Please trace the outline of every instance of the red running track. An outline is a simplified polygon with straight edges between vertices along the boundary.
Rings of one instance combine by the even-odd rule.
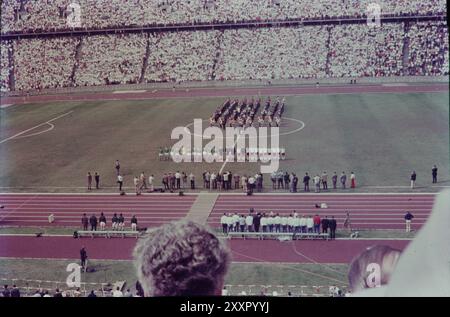
[[[322,194],[318,195],[312,194],[306,195],[295,194],[291,195],[259,195],[254,196],[234,195],[220,195],[208,219],[208,223],[213,227],[220,227],[220,217],[225,213],[231,212],[241,214],[247,214],[250,208],[254,208],[256,212],[268,212],[272,211],[281,215],[288,215],[295,210],[301,215],[313,215],[317,213],[321,216],[334,216],[338,223],[338,229],[342,227],[345,217],[345,212],[349,210],[352,227],[362,229],[405,229],[404,217],[406,211],[410,211],[415,217],[412,223],[413,229],[418,229],[424,224],[432,209],[435,195],[423,194],[391,194],[331,195]],[[315,209],[315,203],[324,203],[328,204],[328,209]]]
[[[382,244],[403,250],[410,240],[346,240],[324,241],[297,241],[282,242],[274,240],[238,240],[227,240],[232,253],[233,262],[268,262],[291,263],[349,263],[352,258],[368,247],[373,245]],[[78,260],[80,247],[85,246],[90,259],[132,260],[132,250],[137,242],[135,238],[115,238],[111,239],[103,238],[86,238],[76,239],[69,237],[43,237],[39,238],[27,236],[0,236],[0,257],[29,258],[68,259],[74,259]]]
[[[130,225],[130,220],[133,214],[137,217],[139,227],[145,227],[156,226],[185,217],[196,198],[196,195],[182,196],[168,194],[160,195],[125,196],[113,195],[62,195],[40,194],[1,194],[0,199],[0,204],[4,205],[4,209],[0,209],[0,225],[21,226],[80,226],[82,213],[99,215],[103,211],[107,219],[107,225],[111,225],[111,218],[114,213],[123,213],[127,225]],[[47,223],[49,214],[54,214],[55,222],[51,224]]]

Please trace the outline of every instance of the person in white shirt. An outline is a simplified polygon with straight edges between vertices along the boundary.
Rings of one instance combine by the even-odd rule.
[[[176,185],[176,189],[180,189],[181,187],[181,175],[178,170],[175,174]]]
[[[224,234],[228,233],[228,217],[225,212],[220,220],[220,222],[222,226],[222,231]]]
[[[235,232],[238,232],[239,230],[239,218],[240,218],[238,214],[236,213],[232,216],[233,228]]]
[[[301,232],[306,233],[307,231],[307,221],[305,215],[303,215],[300,219]]]
[[[274,218],[275,232],[281,232],[281,218],[278,213],[277,213],[275,217]]]
[[[294,218],[297,218],[298,216],[298,212],[297,214],[296,210],[294,210],[293,215]]]
[[[262,232],[267,232],[267,218],[265,214],[263,214],[261,218],[260,223],[262,228]]]
[[[301,231],[301,218],[297,217],[295,218],[293,218],[293,228],[294,226],[293,232],[296,233],[300,233]]]
[[[245,215],[240,215],[239,220],[239,224],[240,230],[241,232],[245,232],[246,230],[245,231],[246,223],[246,217],[243,216]]]
[[[315,191],[316,193],[320,192],[320,180],[321,180],[319,176],[320,175],[316,175],[313,180],[314,180],[315,187]]]
[[[135,176],[134,179],[135,192],[138,193],[139,191],[139,187],[138,189],[139,185],[139,178]]]
[[[281,223],[280,223],[282,230],[282,232],[287,232],[287,224],[288,218],[286,216],[282,216],[284,217],[281,217]]]
[[[247,227],[247,231],[249,232],[253,232],[253,217],[250,213],[246,218],[245,222]]]
[[[122,191],[123,183],[123,177],[120,175],[118,175],[117,178],[117,182],[119,185],[119,191]]]
[[[154,179],[154,175],[150,175],[149,178],[148,182],[149,184],[149,189],[152,193],[154,190],[154,184],[153,186]]]
[[[216,178],[216,174],[213,172],[212,174],[211,172],[210,179],[210,189],[212,190],[217,188]]]
[[[267,219],[268,230],[269,232],[273,232],[274,220],[274,218],[273,217],[269,215],[269,217]]]
[[[242,187],[244,192],[247,192],[247,176],[245,175],[243,175],[241,179],[241,181]]]
[[[115,297],[123,297],[123,294],[119,287],[117,287],[116,290],[114,290],[112,294],[114,298]]]
[[[233,215],[230,213],[229,213],[227,218],[228,222],[228,232],[232,232],[233,230]]]
[[[310,216],[308,216],[306,223],[307,225],[308,233],[312,233],[313,232],[314,222],[312,217]]]
[[[294,230],[294,226],[295,224],[294,219],[295,219],[292,214],[290,214],[287,221],[288,227],[289,232],[293,232]]]
[[[250,176],[248,180],[248,190],[250,190],[250,192],[253,192],[255,183],[255,178],[252,176]]]

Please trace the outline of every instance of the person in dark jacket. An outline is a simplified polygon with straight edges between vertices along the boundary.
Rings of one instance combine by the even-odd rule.
[[[332,177],[333,189],[337,189],[337,179],[338,177],[336,172],[335,171]]]
[[[303,179],[304,186],[304,190],[305,192],[309,192],[310,191],[309,188],[310,175],[309,177],[308,173],[306,173]]]
[[[94,177],[96,185],[96,189],[99,189],[100,176],[97,171],[96,173],[95,171]]]
[[[58,288],[56,288],[55,295],[54,293],[53,297],[63,297],[62,294]]]
[[[80,257],[82,270],[86,271],[86,262],[88,255],[87,257],[87,253],[85,247],[83,246],[80,251]]]
[[[84,213],[81,220],[82,226],[84,231],[87,231],[88,229],[89,220],[86,214],[87,213]]]
[[[261,216],[261,212],[260,214],[259,211],[253,219],[253,223],[255,231],[255,232],[259,232]]]
[[[328,233],[329,224],[329,220],[326,215],[321,221],[322,229],[322,233]]]
[[[406,225],[406,232],[410,232],[411,230],[411,222],[414,217],[408,210],[404,217]]]
[[[4,288],[2,292],[3,297],[11,297],[11,294],[9,288],[8,290],[8,285],[4,285]]]
[[[415,188],[415,184],[417,176],[416,172],[414,171],[413,171],[410,178],[411,182],[411,189],[414,189]]]
[[[330,237],[330,239],[334,240],[335,238],[335,234],[337,226],[337,223],[335,219],[334,220],[334,215],[333,217],[332,215],[331,220],[329,220]]]
[[[21,297],[20,291],[18,287],[15,285],[13,285],[13,289],[11,291],[11,297]]]
[[[91,291],[88,295],[87,297],[97,297],[95,294],[94,290],[91,290]]]
[[[436,165],[434,165],[432,169],[432,183],[437,183],[437,175],[438,169]]]
[[[96,231],[97,229],[97,225],[98,221],[96,216],[93,214],[90,218],[89,222],[90,222],[91,227],[91,231]]]

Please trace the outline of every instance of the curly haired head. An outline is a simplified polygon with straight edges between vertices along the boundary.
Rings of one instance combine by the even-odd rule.
[[[136,244],[134,254],[138,277],[143,287],[146,296],[189,296],[216,295],[222,286],[224,277],[228,268],[230,257],[227,247],[208,229],[202,225],[189,221],[182,220],[164,225],[151,231]]]

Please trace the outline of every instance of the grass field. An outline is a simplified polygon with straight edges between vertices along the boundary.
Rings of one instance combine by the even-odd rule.
[[[171,129],[192,123],[194,118],[207,119],[224,98],[201,98],[197,99],[181,99],[126,101],[68,102],[22,105],[0,109],[0,185],[2,191],[57,191],[62,192],[85,191],[86,171],[98,171],[101,176],[102,192],[115,190],[114,160],[120,159],[126,186],[132,187],[132,177],[142,171],[155,175],[158,185],[163,173],[178,170],[193,171],[199,181],[204,170],[219,170],[223,163],[172,163],[158,160],[158,147],[172,145],[175,141],[170,139]],[[286,150],[288,159],[281,162],[280,169],[297,172],[301,176],[308,170],[312,175],[326,170],[330,174],[334,171],[356,172],[359,191],[377,191],[379,186],[389,186],[389,191],[407,191],[410,172],[416,170],[418,177],[418,191],[437,191],[441,188],[431,188],[431,168],[434,163],[439,167],[440,186],[450,186],[449,171],[449,93],[410,93],[406,94],[356,94],[291,96],[286,98],[285,118],[292,118],[304,122],[304,128],[296,132],[290,133],[299,127],[299,123],[284,121],[280,143]],[[227,163],[225,169],[240,174],[257,172],[260,166],[256,163]],[[41,126],[22,134],[16,138],[4,141],[10,137],[37,125]],[[64,116],[45,124],[60,115]]]
[[[243,290],[249,293],[259,294],[262,286],[269,286],[270,291],[277,290],[279,294],[288,290],[298,293],[300,289],[289,286],[307,286],[304,292],[313,293],[313,286],[339,285],[341,287],[347,286],[347,274],[348,266],[340,264],[321,265],[317,264],[287,264],[265,263],[257,264],[233,263],[226,277],[225,282],[230,290],[236,294]],[[30,286],[35,288],[41,287],[53,290],[57,287],[67,289],[64,283],[68,275],[65,268],[73,261],[65,260],[21,259],[10,259],[0,258],[0,278],[3,283],[15,283],[20,287]],[[85,289],[100,289],[100,283],[113,283],[117,281],[127,281],[126,287],[134,291],[134,286],[137,279],[132,261],[96,261],[88,262],[90,266],[95,268],[95,272],[86,273],[82,274],[82,283],[98,283],[98,285],[87,285]],[[35,280],[48,281],[58,281],[61,283],[30,282]],[[321,293],[327,292],[328,288],[322,288]],[[20,277],[17,281],[11,280]],[[24,280],[32,280],[27,282]]]

